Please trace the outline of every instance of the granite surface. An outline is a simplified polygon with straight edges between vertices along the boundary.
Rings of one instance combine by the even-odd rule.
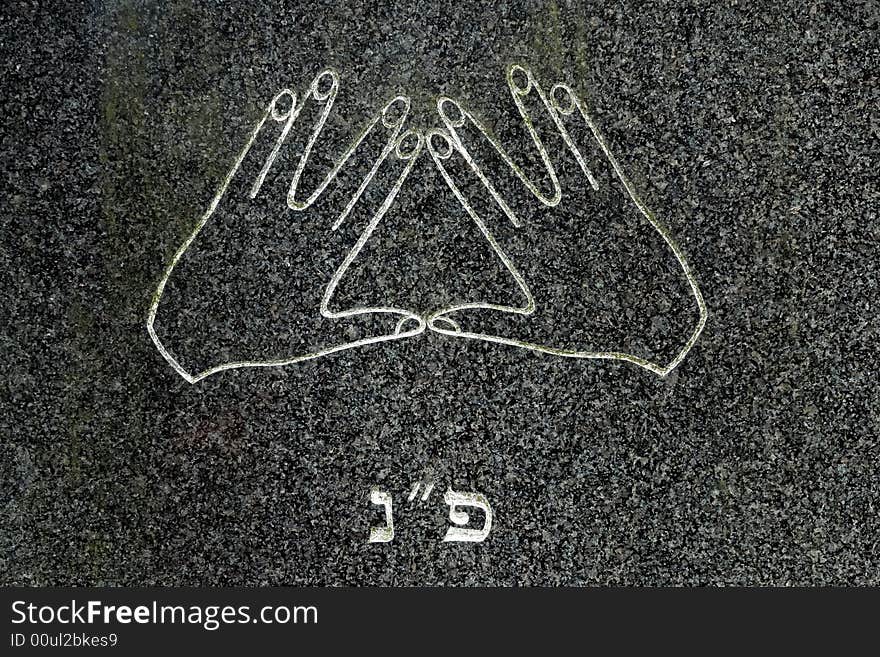
[[[3,172],[0,407],[0,584],[265,584],[461,585],[880,584],[880,396],[877,389],[878,225],[878,5],[873,2],[493,2],[337,2],[210,3],[174,2],[5,2],[0,6]],[[227,370],[190,385],[161,357],[146,331],[147,311],[166,266],[197,223],[273,94],[286,87],[303,93],[318,72],[331,65],[341,76],[339,99],[315,159],[317,172],[396,93],[409,95],[416,130],[440,126],[434,103],[440,93],[459,98],[527,161],[530,155],[503,79],[506,65],[525,62],[541,80],[569,82],[584,99],[639,193],[683,248],[705,298],[709,321],[691,353],[665,378],[625,362],[566,359],[430,332],[280,368]],[[194,361],[284,352],[297,339],[311,345],[327,333],[277,332],[314,305],[298,306],[334,268],[390,182],[380,179],[342,231],[332,232],[261,210],[234,204],[169,286],[169,307],[158,323]],[[537,289],[560,295],[529,328],[596,348],[623,347],[668,358],[669,340],[694,324],[692,303],[658,237],[621,210],[580,218],[575,197],[574,206],[504,240]],[[345,286],[340,303],[396,303],[423,313],[449,302],[517,294],[425,155]],[[445,543],[447,488],[483,493],[495,512],[491,532],[483,543]],[[396,536],[390,544],[367,544],[368,530],[383,520],[368,494],[375,485],[393,495]],[[436,487],[425,502],[405,500],[427,471]],[[332,199],[309,220],[332,220]],[[374,328],[341,326],[342,336]]]

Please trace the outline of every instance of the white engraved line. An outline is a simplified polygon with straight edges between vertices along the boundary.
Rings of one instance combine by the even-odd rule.
[[[543,90],[528,70],[518,65],[510,66],[507,72],[507,83],[518,112],[538,152],[550,178],[553,189],[553,197],[548,197],[541,193],[535,184],[529,180],[524,170],[514,162],[507,151],[466,108],[450,97],[442,96],[437,101],[438,112],[445,126],[460,152],[515,227],[521,227],[521,221],[489,180],[472,156],[455,129],[463,126],[466,118],[477,129],[510,168],[516,176],[541,203],[548,207],[554,207],[561,201],[562,191],[555,168],[547,150],[534,127],[532,119],[525,107],[522,99],[534,89],[543,105],[575,157],[578,163],[594,190],[598,190],[598,184],[587,166],[584,158],[576,147]],[[457,121],[450,118],[443,107],[448,105],[454,106],[461,116]],[[514,75],[517,71],[526,76],[527,87],[519,87],[514,80]]]
[[[340,281],[351,264],[356,258],[394,201],[419,157],[422,151],[422,136],[412,131],[408,131],[399,140],[396,149],[396,154],[399,159],[406,160],[407,164],[381,206],[361,234],[355,245],[347,255],[343,262],[334,274],[325,291],[320,308],[321,314],[328,318],[339,318],[368,313],[391,313],[405,315],[398,324],[398,331],[408,319],[415,319],[421,328],[420,333],[426,328],[426,322],[418,315],[408,310],[391,307],[357,308],[334,312],[329,309],[329,303]],[[415,137],[416,143],[414,149],[407,153],[401,150],[406,140],[411,137]]]
[[[578,97],[568,85],[556,84],[551,91],[552,106],[528,70],[518,66],[508,68],[508,82],[521,115],[557,188],[558,182],[546,151],[534,131],[531,121],[525,112],[518,94],[524,95],[534,87],[544,104],[550,111],[565,140],[594,189],[599,188],[586,166],[585,161],[561,121],[560,114],[570,115],[576,107],[621,180],[628,194],[642,214],[669,245],[690,286],[699,310],[699,319],[696,327],[684,346],[665,367],[635,355],[622,352],[591,352],[556,348],[516,339],[465,331],[443,315],[466,309],[485,309],[529,315],[534,309],[532,296],[526,283],[467,200],[462,195],[438,158],[429,138],[429,149],[447,184],[471,216],[492,247],[528,298],[531,308],[516,308],[488,303],[471,303],[458,305],[432,313],[428,318],[428,328],[442,334],[492,342],[525,348],[544,353],[575,358],[621,360],[633,363],[661,376],[666,376],[684,359],[697,340],[706,323],[707,309],[693,273],[682,252],[667,230],[637,196],[634,188],[625,175]],[[455,132],[456,125],[462,126],[464,118],[454,123],[443,111],[443,104],[453,102],[464,117],[468,117],[482,134],[498,151],[515,173],[534,195],[546,205],[553,205],[539,193],[507,155],[503,149],[461,105],[443,96],[437,103],[439,114],[449,130],[454,145],[468,165],[481,180],[496,202],[516,227],[522,224],[494,187],[483,174]],[[529,84],[525,89],[516,86],[512,78],[513,72],[519,70],[526,74]],[[569,96],[572,105],[562,108],[556,97],[557,90],[564,90]],[[453,325],[453,330],[438,327],[439,320]]]
[[[491,506],[485,496],[479,493],[469,492],[459,492],[448,489],[444,496],[444,500],[449,507],[449,518],[456,527],[449,527],[442,542],[483,542],[491,530],[493,519],[493,514]],[[479,529],[462,528],[470,522],[470,516],[467,512],[459,510],[459,506],[477,508],[482,510],[485,515],[483,528]]]
[[[290,358],[258,361],[236,361],[222,364],[192,375],[168,352],[154,328],[158,307],[166,285],[174,268],[218,206],[225,192],[270,114],[274,120],[288,121],[251,190],[251,198],[256,195],[287,134],[304,106],[305,101],[297,106],[297,94],[285,88],[273,98],[214,197],[209,207],[192,232],[177,251],[165,271],[153,296],[147,319],[148,333],[162,356],[183,379],[192,384],[220,371],[248,367],[269,367],[282,366],[316,358],[336,352],[369,344],[406,338],[420,334],[426,329],[426,322],[422,317],[410,311],[387,307],[368,309],[357,308],[332,314],[326,307],[339,281],[393,201],[409,173],[421,147],[419,142],[416,152],[400,159],[411,159],[383,204],[362,234],[355,247],[332,277],[321,304],[321,313],[326,317],[345,317],[372,312],[403,314],[393,334],[371,337]],[[281,115],[276,112],[276,103],[283,95],[289,95],[292,100],[290,113]],[[335,167],[326,181],[309,202],[314,202],[341,168],[344,161]],[[405,121],[409,108],[409,99],[405,99],[406,111],[396,125],[396,129],[389,142],[393,148],[394,139]],[[347,159],[377,122],[377,117],[343,157]],[[358,191],[358,196],[362,193],[378,170],[377,164],[370,171]],[[313,81],[310,90],[318,100],[323,100],[316,91],[318,82],[328,72],[324,71]],[[415,320],[416,327],[408,331],[400,331],[407,320]],[[351,201],[335,224],[339,225],[355,203]],[[385,159],[392,148],[386,145],[378,164]],[[322,128],[327,116],[325,111],[319,121]],[[311,143],[318,137],[319,129],[313,132]],[[397,142],[398,155],[403,154],[400,150],[402,139]],[[304,167],[305,155],[300,162],[299,171]],[[387,107],[402,97],[397,97]]]
[[[532,194],[547,206],[552,207],[561,201],[561,189],[555,169],[543,144],[524,108],[511,76],[512,68],[508,73],[508,83],[518,111],[550,177],[553,193],[551,197],[545,196],[532,181],[527,178],[525,172],[514,162],[504,147],[490,135],[479,121],[457,101],[445,96],[440,97],[437,102],[438,112],[455,145],[514,226],[521,226],[520,220],[500,195],[474,160],[455,129],[463,126],[466,118],[484,136],[499,155]],[[454,122],[444,110],[444,105],[453,105],[462,116]]]
[[[168,352],[155,332],[154,325],[158,307],[167,282],[175,266],[216,209],[230,182],[240,166],[269,115],[274,110],[276,102],[282,95],[289,94],[293,100],[294,106],[296,102],[296,94],[288,89],[284,89],[276,95],[251,133],[248,140],[233,166],[224,179],[206,211],[192,232],[178,249],[173,257],[157,287],[156,291],[153,296],[148,314],[147,325],[148,332],[159,352],[180,375],[190,383],[194,383],[197,379],[188,373]],[[296,118],[292,111],[288,121],[290,124]],[[260,172],[261,179],[265,176],[265,172]]]
[[[708,315],[707,307],[695,277],[689,264],[682,251],[667,228],[642,201],[633,186],[609,148],[604,138],[586,110],[581,100],[568,85],[557,85],[567,91],[577,108],[579,113],[590,129],[601,148],[609,160],[632,200],[645,217],[663,238],[674,254],[689,284],[697,304],[699,312],[699,320],[692,334],[682,349],[670,363],[657,374],[664,376],[673,370],[686,356],[696,342],[704,328]]]
[[[578,98],[567,85],[556,84],[551,91],[552,105],[529,71],[518,65],[508,68],[507,80],[516,105],[547,169],[554,187],[554,197],[543,196],[502,148],[465,109],[447,97],[438,98],[438,110],[450,133],[434,130],[428,136],[429,150],[445,181],[516,281],[528,302],[522,307],[483,303],[461,304],[435,312],[428,319],[428,325],[437,332],[513,345],[562,356],[626,360],[663,376],[679,364],[696,341],[704,327],[707,315],[705,304],[690,267],[672,237],[640,200]],[[669,245],[689,281],[700,311],[698,325],[683,349],[665,368],[633,355],[617,352],[585,352],[552,348],[523,341],[465,332],[453,319],[442,315],[469,308],[480,308],[528,315],[534,311],[534,300],[526,283],[483,222],[458,189],[440,160],[448,158],[454,145],[514,225],[520,226],[519,220],[472,158],[455,131],[467,118],[473,123],[531,192],[546,206],[557,205],[561,198],[561,189],[551,161],[520,99],[534,88],[593,188],[599,188],[559,116],[568,116],[577,108],[638,208]],[[329,310],[329,302],[339,282],[393,202],[420,153],[423,140],[419,134],[409,131],[396,142],[397,158],[410,160],[389,195],[329,283],[321,304],[321,315],[337,318],[366,313],[382,312],[402,315],[392,335],[369,338],[289,359],[228,363],[192,376],[165,350],[154,329],[157,308],[171,271],[216,208],[270,112],[276,121],[288,120],[251,191],[251,197],[256,195],[293,123],[299,115],[309,95],[318,101],[327,101],[301,158],[288,195],[288,206],[297,210],[305,209],[319,197],[381,118],[386,127],[394,129],[380,156],[331,228],[336,229],[345,219],[395,145],[395,140],[405,122],[410,107],[408,97],[398,96],[391,100],[346,151],[316,191],[304,203],[297,202],[295,196],[298,183],[314,144],[322,130],[338,90],[338,75],[327,69],[314,79],[306,97],[297,105],[295,93],[285,89],[276,96],[256,127],[204,216],[189,237],[178,250],[158,286],[148,316],[148,332],[162,355],[183,378],[192,383],[219,371],[240,367],[280,366],[371,343],[408,337],[425,331],[426,321],[411,311],[388,307],[358,308],[335,312]],[[289,114],[276,113],[276,101],[286,93],[294,99]],[[453,103],[462,115],[458,121],[450,119],[442,106],[447,103]],[[389,120],[387,113],[399,101],[406,106],[398,120]],[[431,140],[433,134],[447,142],[446,154],[438,153]],[[555,94],[562,89],[569,95],[569,106],[562,108]],[[401,151],[405,138],[413,136],[417,142],[406,155]],[[528,79],[525,87],[518,86],[512,78],[517,71]],[[329,91],[319,91],[320,80],[330,77],[331,85]],[[408,320],[416,320],[417,328],[407,332],[400,331]],[[441,323],[452,327],[452,332],[438,327]]]
[[[371,504],[382,506],[384,507],[385,525],[377,527],[370,527],[368,539],[368,543],[387,543],[393,541],[394,537],[393,514],[393,504],[392,497],[389,493],[379,490],[377,486],[371,490],[370,499]]]
[[[518,271],[476,211],[461,192],[441,161],[451,156],[452,142],[447,134],[439,129],[429,131],[427,139],[428,149],[446,184],[485,237],[493,250],[510,273],[526,300],[525,305],[519,307],[480,302],[463,303],[431,313],[427,319],[428,326],[433,328],[440,316],[464,309],[487,309],[526,315],[532,314],[535,309],[534,298],[524,278]],[[453,325],[453,332],[435,328],[437,332],[468,337],[452,319],[442,317],[442,320]],[[447,146],[445,153],[440,153],[434,145],[434,137],[444,140]]]
[[[412,502],[425,482],[419,480],[414,486],[407,499],[408,502]],[[424,491],[420,499],[423,502],[427,500],[435,485],[432,480],[425,485]]]
[[[336,231],[351,211],[376,174],[381,165],[395,147],[397,138],[408,116],[410,109],[410,99],[404,96],[397,96],[387,103],[380,114],[376,116],[346,150],[314,192],[304,201],[297,201],[296,196],[301,178],[315,144],[323,130],[339,90],[339,75],[330,68],[317,75],[297,112],[301,111],[308,97],[326,103],[314,127],[294,173],[287,199],[288,207],[293,210],[302,211],[312,206],[335,178],[367,136],[371,133],[380,120],[386,128],[393,129],[380,155],[364,178],[361,184],[330,228]],[[390,109],[399,102],[404,106],[398,119],[394,122],[388,118]],[[330,89],[325,92],[320,91],[321,79],[329,78],[331,82]]]

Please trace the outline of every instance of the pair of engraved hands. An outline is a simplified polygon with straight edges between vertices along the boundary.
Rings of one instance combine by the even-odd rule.
[[[698,337],[706,320],[705,305],[692,273],[678,246],[637,196],[572,87],[560,83],[545,91],[529,70],[517,65],[507,69],[507,82],[515,105],[549,179],[549,190],[542,190],[474,115],[453,98],[439,97],[436,108],[444,127],[422,133],[405,127],[410,110],[410,99],[400,95],[388,102],[336,161],[311,194],[300,192],[303,176],[339,91],[339,76],[330,69],[318,74],[303,97],[286,88],[272,99],[198,225],[178,249],[159,284],[148,314],[147,330],[163,357],[191,384],[226,369],[286,365],[365,345],[417,336],[427,329],[446,335],[494,342],[567,357],[624,360],[663,376],[679,365]],[[678,263],[697,305],[700,320],[672,359],[662,363],[622,351],[579,349],[548,336],[542,340],[530,336],[529,317],[543,307],[554,307],[554,285],[533,294],[531,282],[544,263],[536,256],[513,261],[504,248],[523,235],[552,246],[543,236],[555,229],[544,222],[524,221],[499,189],[511,180],[522,184],[521,190],[538,200],[542,208],[558,209],[567,200],[577,204],[575,214],[589,216],[598,204],[621,206],[622,211],[637,212],[659,234]],[[223,232],[243,215],[245,232],[257,229],[271,213],[294,229],[299,247],[305,239],[336,268],[330,272],[307,266],[291,273],[313,311],[300,316],[284,330],[297,334],[304,322],[322,326],[319,340],[292,346],[289,352],[269,359],[228,357],[202,368],[185,365],[156,330],[164,293],[176,267],[208,225]],[[426,150],[452,194],[479,230],[520,293],[521,303],[497,302],[490,299],[452,304],[425,314],[392,305],[359,305],[347,308],[334,308],[334,296],[340,283],[400,193],[417,160]],[[339,229],[349,220],[383,166],[394,171],[389,190],[382,190],[377,207],[352,244]],[[573,168],[578,171],[583,188],[578,194],[564,194],[557,171],[534,120],[538,118],[551,129]],[[354,171],[359,184],[331,223],[311,223],[326,220],[326,213],[314,212],[338,177]],[[298,158],[291,138],[306,108],[318,115]],[[506,181],[493,177],[473,151],[486,147],[513,176]],[[255,289],[260,285],[260,260],[277,256],[270,246],[249,255]],[[473,198],[474,190],[488,196],[497,212],[492,225]],[[508,320],[502,329],[483,320],[501,314]],[[573,121],[587,136],[577,143],[569,128]],[[374,161],[365,165],[364,150],[373,150]]]

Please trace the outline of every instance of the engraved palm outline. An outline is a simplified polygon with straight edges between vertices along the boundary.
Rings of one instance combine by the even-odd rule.
[[[297,201],[296,195],[300,179],[313,147],[323,128],[338,92],[339,76],[333,69],[326,69],[315,77],[301,102],[297,104],[297,94],[286,88],[274,96],[198,224],[178,249],[166,269],[153,296],[147,318],[148,332],[158,351],[180,376],[192,384],[221,371],[250,367],[275,367],[296,363],[368,344],[406,338],[422,333],[426,327],[425,319],[412,311],[389,306],[357,307],[334,311],[329,306],[339,283],[389,209],[421,153],[424,141],[420,134],[410,130],[400,134],[410,111],[410,99],[404,96],[395,96],[352,143],[316,190],[304,201]],[[248,194],[249,198],[255,198],[290,131],[309,99],[325,104],[313,128],[306,147],[299,160],[287,197],[287,206],[291,210],[300,212],[307,209],[319,198],[363,141],[381,120],[385,127],[393,131],[377,160],[331,227],[335,231],[341,225],[370,183],[381,165],[392,153],[406,165],[382,204],[362,231],[358,239],[328,282],[319,309],[321,316],[336,319],[368,314],[395,314],[401,316],[393,333],[365,338],[285,358],[264,360],[245,360],[222,363],[194,374],[189,372],[170,354],[157,334],[154,325],[165,287],[176,265],[219,206],[231,182],[267,121],[272,120],[284,124],[282,131]],[[404,107],[398,119],[393,118],[392,107],[401,103]],[[289,100],[290,108],[286,111],[279,110],[279,102],[283,97]],[[413,329],[403,330],[404,325],[411,320],[417,324]]]
[[[548,173],[553,189],[552,196],[544,195],[512,159],[502,145],[490,135],[468,110],[452,98],[441,96],[437,101],[437,108],[446,129],[429,130],[426,141],[429,152],[449,188],[485,237],[491,247],[516,282],[525,299],[524,305],[514,306],[481,301],[458,304],[435,311],[427,317],[429,329],[445,335],[493,342],[571,358],[618,360],[626,361],[665,377],[686,357],[704,328],[708,312],[697,282],[683,253],[669,232],[640,199],[580,99],[569,85],[560,82],[553,86],[549,98],[529,69],[519,65],[511,65],[506,72],[507,83],[518,111]],[[674,255],[688,282],[699,312],[698,322],[681,350],[666,364],[657,363],[630,353],[615,351],[586,351],[563,349],[512,338],[463,330],[448,314],[476,309],[491,310],[527,316],[534,313],[536,307],[534,298],[527,282],[501,247],[491,231],[453,180],[443,163],[456,150],[485,187],[499,207],[515,227],[521,227],[521,222],[471,155],[456,130],[469,121],[477,128],[524,185],[544,206],[553,207],[559,204],[562,192],[554,166],[522,101],[533,89],[536,93],[591,186],[598,191],[598,184],[586,164],[585,160],[566,129],[562,117],[578,113],[589,129],[629,196],[640,212],[661,236]]]

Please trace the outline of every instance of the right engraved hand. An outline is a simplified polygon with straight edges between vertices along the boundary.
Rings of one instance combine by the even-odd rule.
[[[408,98],[398,95],[385,105],[333,163],[316,149],[340,86],[336,72],[326,69],[313,80],[303,98],[285,88],[271,100],[205,214],[176,252],[156,290],[148,316],[148,332],[162,355],[182,377],[192,384],[214,373],[234,368],[281,366],[373,343],[400,339],[423,333],[426,323],[418,314],[407,309],[381,305],[337,308],[334,293],[402,186],[423,146],[421,135],[403,129],[411,106]],[[302,200],[296,196],[303,179],[313,172],[307,166],[314,155],[330,173],[315,177],[315,190]],[[296,129],[311,117],[313,127],[306,136]],[[392,182],[386,185],[370,185],[386,174]]]
[[[690,267],[670,234],[640,200],[581,101],[568,84],[556,84],[547,94],[529,69],[516,65],[507,70],[507,82],[518,116],[515,120],[497,121],[493,130],[455,99],[438,98],[437,109],[445,128],[427,135],[427,148],[449,187],[483,235],[519,290],[520,303],[485,300],[453,303],[428,315],[429,329],[446,335],[509,345],[564,357],[628,361],[664,377],[677,366],[689,351],[706,323],[706,308]],[[498,135],[510,125],[525,127],[521,134],[533,149],[515,156],[502,147]]]

